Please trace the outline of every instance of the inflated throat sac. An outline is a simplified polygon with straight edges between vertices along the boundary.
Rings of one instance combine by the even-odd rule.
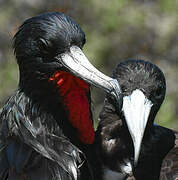
[[[90,106],[89,101],[87,95],[89,92],[89,85],[84,81],[73,75],[68,72],[62,71],[57,71],[54,75],[50,77],[49,81],[55,81],[59,90],[59,92],[62,98],[63,98],[63,102],[68,112],[68,116],[69,120],[73,127],[77,129],[78,135],[78,137],[82,143],[87,144],[92,144],[94,141],[94,130],[90,112]]]

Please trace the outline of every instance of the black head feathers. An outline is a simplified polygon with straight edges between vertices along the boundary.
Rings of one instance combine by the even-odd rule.
[[[166,83],[164,75],[160,68],[154,64],[148,61],[140,60],[134,60],[130,60],[124,61],[119,64],[118,65],[113,72],[113,78],[117,79],[120,85],[122,90],[123,96],[127,96],[131,94],[134,90],[139,89],[143,92],[148,99],[155,105],[160,106],[164,99],[166,91]]]
[[[69,50],[70,46],[75,45],[81,48],[82,48],[85,42],[85,35],[81,28],[69,17],[63,14],[64,13],[55,12],[51,12],[49,13],[45,13],[38,16],[36,16],[26,20],[20,27],[14,38],[14,51],[16,55],[18,61],[23,58],[42,57],[46,57],[44,58],[51,57],[49,58],[54,57],[58,54],[65,52],[67,50]]]

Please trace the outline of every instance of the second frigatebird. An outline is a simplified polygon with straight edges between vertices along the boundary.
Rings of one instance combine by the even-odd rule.
[[[120,63],[115,69],[112,77],[117,79],[121,87],[123,95],[123,107],[120,109],[117,108],[114,101],[108,93],[101,113],[100,114],[100,120],[96,135],[97,135],[96,143],[97,147],[98,155],[100,158],[103,171],[103,179],[106,180],[110,179],[115,180],[120,180],[130,178],[134,178],[137,180],[158,180],[160,176],[162,161],[164,165],[168,161],[171,156],[167,153],[175,146],[175,132],[164,127],[154,124],[155,117],[165,97],[166,87],[166,83],[164,75],[160,68],[150,62],[141,60],[128,60]],[[167,173],[163,171],[165,165],[162,166],[162,177]],[[167,154],[169,155],[163,162],[163,160]],[[177,157],[175,153],[172,157]],[[168,171],[166,176],[168,178]],[[176,150],[176,146],[173,150]],[[171,165],[167,166],[171,168]]]

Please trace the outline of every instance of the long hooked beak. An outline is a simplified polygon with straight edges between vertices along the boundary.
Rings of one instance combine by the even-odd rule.
[[[134,144],[134,164],[136,165],[138,161],[140,151],[142,140],[147,123],[148,119],[151,109],[152,105],[153,105],[151,101],[146,98],[142,91],[138,90],[133,91],[131,95],[129,96],[125,96],[123,99],[123,110],[126,122]]]
[[[120,110],[122,106],[122,96],[121,89],[119,85],[117,80],[109,77],[97,70],[89,61],[80,48],[76,46],[72,46],[69,52],[65,53],[61,56],[60,57],[60,62],[71,72],[75,75],[82,79],[90,84],[91,84],[104,90],[108,93],[112,94],[116,99],[119,105]]]

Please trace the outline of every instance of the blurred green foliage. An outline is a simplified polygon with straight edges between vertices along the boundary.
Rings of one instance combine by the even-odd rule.
[[[78,22],[86,34],[87,41],[84,50],[86,55],[98,69],[109,75],[111,74],[113,68],[122,60],[130,58],[142,59],[149,60],[157,64],[163,71],[166,77],[167,83],[167,96],[158,114],[157,119],[158,123],[171,128],[178,129],[178,85],[177,81],[178,73],[178,38],[177,34],[178,30],[178,0],[91,0],[55,0],[51,1],[47,0],[0,0],[0,107],[1,107],[9,95],[17,88],[18,80],[18,68],[13,54],[12,45],[12,39],[19,25],[26,19],[37,14],[49,11],[61,11],[69,15]],[[92,97],[95,111],[94,116],[96,121],[100,110],[101,109],[104,97],[103,93],[96,89],[92,89]]]

